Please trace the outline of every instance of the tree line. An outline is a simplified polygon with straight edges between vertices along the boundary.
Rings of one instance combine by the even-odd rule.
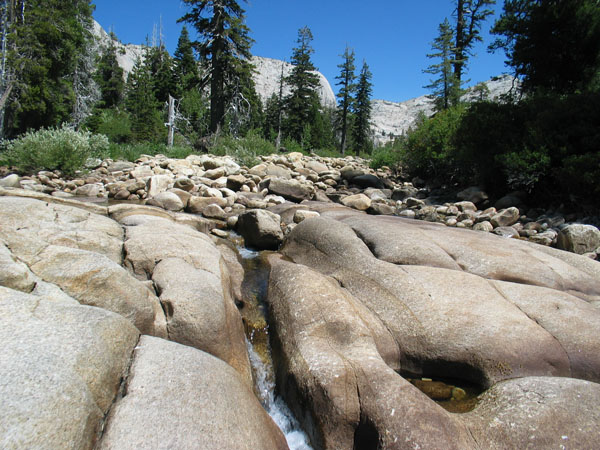
[[[392,143],[379,155],[377,164],[400,164],[413,174],[448,185],[478,184],[494,195],[502,195],[508,191],[517,191],[534,202],[596,212],[600,191],[600,51],[600,3],[596,0],[505,0],[501,14],[492,25],[491,32],[495,37],[488,51],[503,51],[515,81],[512,91],[493,101],[486,98],[485,88],[480,89],[478,101],[468,104],[462,102],[465,67],[471,55],[472,43],[480,40],[479,32],[485,18],[491,14],[492,0],[455,0],[455,11],[451,20],[447,19],[438,27],[439,34],[433,42],[430,57],[435,61],[424,72],[434,75],[429,87],[435,106],[435,114],[429,118],[422,116],[412,129]]]
[[[293,67],[288,76],[281,75],[280,90],[263,104],[255,90],[250,49],[253,41],[245,21],[245,12],[239,2],[231,0],[183,0],[189,11],[178,20],[195,30],[196,39],[192,38],[187,27],[183,26],[174,54],[170,55],[160,37],[146,44],[131,73],[126,77],[117,60],[120,46],[112,33],[109,43],[99,49],[93,35],[93,6],[89,0],[4,0],[0,5],[2,64],[0,68],[0,137],[13,138],[27,131],[65,124],[107,135],[113,143],[166,141],[166,121],[176,128],[178,143],[205,149],[210,137],[223,134],[243,136],[252,131],[279,146],[300,147],[305,150],[328,148],[344,152],[350,148],[357,153],[371,151],[370,112],[371,74],[365,61],[357,80],[354,64],[354,52],[347,48],[342,56],[338,109],[321,105],[318,95],[319,81],[311,60],[313,35],[308,27],[301,28],[290,59]],[[175,114],[168,119],[165,105],[170,97],[175,98]],[[283,95],[284,85],[290,95]]]

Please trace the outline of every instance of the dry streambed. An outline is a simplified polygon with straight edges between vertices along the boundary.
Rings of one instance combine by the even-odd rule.
[[[273,157],[248,170],[222,158],[200,157],[179,161],[151,157],[137,164],[107,163],[91,173],[104,178],[72,188],[51,179],[19,179],[19,188],[0,188],[0,331],[6,350],[0,368],[0,392],[7,406],[0,411],[0,447],[5,448],[267,448],[306,447],[305,437],[286,438],[263,408],[280,400],[261,391],[275,381],[314,448],[538,448],[555,447],[592,448],[600,436],[600,363],[600,264],[587,257],[518,239],[398,217],[404,211],[420,212],[430,206],[390,198],[408,186],[365,187],[382,179],[352,159],[325,162],[293,155]],[[126,198],[156,205],[82,203],[69,195],[90,184],[98,187],[95,198]],[[256,370],[273,351],[275,366],[271,378]],[[274,251],[249,254],[235,230],[245,237],[245,244]],[[535,223],[519,212],[519,223]],[[446,410],[429,397],[445,401]],[[436,206],[452,209],[460,203]],[[568,227],[557,227],[557,237]]]

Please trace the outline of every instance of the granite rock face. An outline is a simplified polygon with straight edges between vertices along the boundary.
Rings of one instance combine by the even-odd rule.
[[[600,436],[594,403],[600,394],[600,342],[596,331],[600,326],[598,263],[580,256],[526,243],[425,223],[380,216],[369,216],[338,206],[309,203],[321,216],[297,223],[280,248],[285,260],[273,256],[268,298],[276,330],[275,341],[284,358],[278,377],[291,402],[311,406],[298,413],[314,441],[323,448],[432,448],[494,448],[561,445],[565,435],[584,447]],[[435,379],[461,379],[486,389],[473,412],[459,416],[447,412],[405,380],[404,374]],[[579,400],[585,396],[589,399],[576,411]],[[530,407],[536,411],[525,417]]]

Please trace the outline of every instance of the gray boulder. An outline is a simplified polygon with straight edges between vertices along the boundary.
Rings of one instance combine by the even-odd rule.
[[[519,208],[511,207],[500,211],[492,217],[490,221],[494,227],[507,227],[512,225],[516,223],[520,216]]]
[[[558,248],[579,254],[582,254],[596,251],[600,246],[600,230],[592,225],[575,224],[571,224],[562,228],[558,235],[557,246]]]
[[[0,395],[3,405],[0,409],[0,441],[2,448],[93,449],[104,418],[117,395],[121,380],[127,373],[132,352],[138,340],[138,332],[133,325],[119,315],[94,307],[55,303],[42,298],[0,287],[0,338],[3,344],[2,362],[0,366]]]
[[[287,449],[286,439],[261,406],[251,389],[230,366],[212,356],[195,349],[155,338],[143,336],[136,350],[126,388],[127,395],[121,398],[111,410],[105,431],[98,448],[121,450],[149,448],[203,449],[280,450]]]
[[[184,208],[184,204],[179,196],[172,192],[160,192],[148,200],[147,204],[151,206],[156,206],[164,209],[170,211],[182,211]]]
[[[245,241],[248,246],[260,249],[277,249],[283,240],[284,236],[280,224],[281,220],[280,216],[269,211],[263,210],[251,210],[240,215],[236,226],[239,233],[244,237]]]
[[[296,180],[290,180],[279,178],[271,178],[268,187],[269,193],[277,195],[294,202],[298,202],[311,199],[314,193],[314,189],[310,185],[302,183]]]
[[[20,178],[18,175],[14,174],[10,174],[0,180],[0,186],[4,187],[13,188],[21,188]]]

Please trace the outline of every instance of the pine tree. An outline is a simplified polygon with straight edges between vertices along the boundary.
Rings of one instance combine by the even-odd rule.
[[[353,96],[356,90],[355,78],[355,52],[347,47],[342,56],[343,60],[342,64],[337,65],[341,70],[340,74],[335,78],[339,82],[335,84],[340,87],[337,97],[339,100],[338,108],[340,123],[340,131],[341,135],[340,150],[344,155],[347,143],[347,137],[349,113],[351,109]]]
[[[298,142],[302,141],[307,127],[310,127],[311,119],[313,116],[314,106],[319,104],[317,89],[319,85],[319,81],[318,77],[314,72],[316,69],[311,61],[310,56],[314,51],[311,46],[313,38],[312,33],[308,27],[303,27],[298,32],[297,47],[293,49],[291,62],[294,66],[290,74],[285,80],[286,84],[290,85],[291,91],[285,101],[287,117],[286,124],[287,135]]]
[[[495,0],[456,0],[456,7],[455,11],[456,23],[454,34],[455,38],[453,64],[455,78],[459,84],[464,83],[463,78],[464,70],[469,57],[472,56],[471,50],[474,44],[482,41],[480,34],[481,25],[493,12],[489,7],[495,4]]]
[[[455,49],[453,45],[454,38],[453,31],[447,18],[443,23],[439,25],[439,34],[432,44],[432,49],[437,52],[426,55],[429,58],[434,58],[439,60],[439,62],[431,65],[422,72],[438,76],[430,84],[424,87],[433,91],[430,97],[434,100],[437,111],[444,110],[458,103],[460,96],[460,82],[456,77],[453,71],[453,68],[456,62],[454,58],[455,53]]]
[[[252,41],[249,36],[249,28],[244,24],[245,12],[235,0],[182,0],[192,8],[189,13],[180,18],[179,22],[183,21],[192,24],[203,41],[194,43],[200,51],[200,55],[210,66],[211,110],[210,131],[215,133],[224,125],[226,106],[232,100],[228,96],[227,85],[236,79],[240,70],[249,70],[250,48]]]
[[[124,70],[119,66],[116,53],[117,49],[112,38],[109,45],[103,49],[98,63],[96,75],[96,80],[100,88],[101,94],[101,106],[108,109],[118,106],[123,100],[125,84],[124,77]]]
[[[172,59],[165,47],[162,41],[156,46],[148,48],[146,63],[148,65],[153,82],[154,93],[157,101],[161,104],[167,102],[170,94],[174,94],[176,90],[173,69]]]
[[[360,73],[356,91],[356,98],[354,104],[354,114],[355,118],[353,130],[353,137],[355,149],[357,156],[361,151],[370,152],[372,148],[371,133],[371,116],[372,108],[371,104],[372,86],[371,80],[372,76],[366,61],[363,61],[363,65]]]
[[[517,76],[522,78],[522,90],[529,93],[539,92],[565,94],[600,89],[600,8],[597,0],[571,0],[565,1],[549,0],[543,1],[507,0],[504,5],[503,15],[495,23],[492,33],[501,36],[489,47],[493,50],[503,49],[508,59],[507,64],[513,67]]]
[[[35,129],[45,126],[58,125],[63,122],[70,121],[78,107],[77,103],[85,93],[80,87],[89,81],[82,78],[82,59],[90,45],[89,25],[91,21],[92,7],[89,0],[75,0],[67,2],[59,0],[12,0],[8,3],[11,10],[7,11],[8,34],[3,35],[6,39],[6,74],[11,73],[11,95],[4,105],[6,109],[5,122],[8,134],[14,135],[31,128]],[[12,20],[8,19],[9,14],[13,16]]]
[[[150,48],[145,50],[144,60],[140,59],[137,60],[132,71],[128,76],[126,105],[127,109],[131,114],[133,139],[137,141],[143,141],[152,142],[158,140],[158,136],[164,127],[161,120],[159,109],[159,104],[156,99],[151,68],[149,61]]]
[[[173,57],[174,81],[177,89],[176,96],[181,97],[185,92],[198,87],[200,83],[200,74],[197,60],[196,60],[192,43],[189,37],[189,33],[187,27],[183,26]]]

